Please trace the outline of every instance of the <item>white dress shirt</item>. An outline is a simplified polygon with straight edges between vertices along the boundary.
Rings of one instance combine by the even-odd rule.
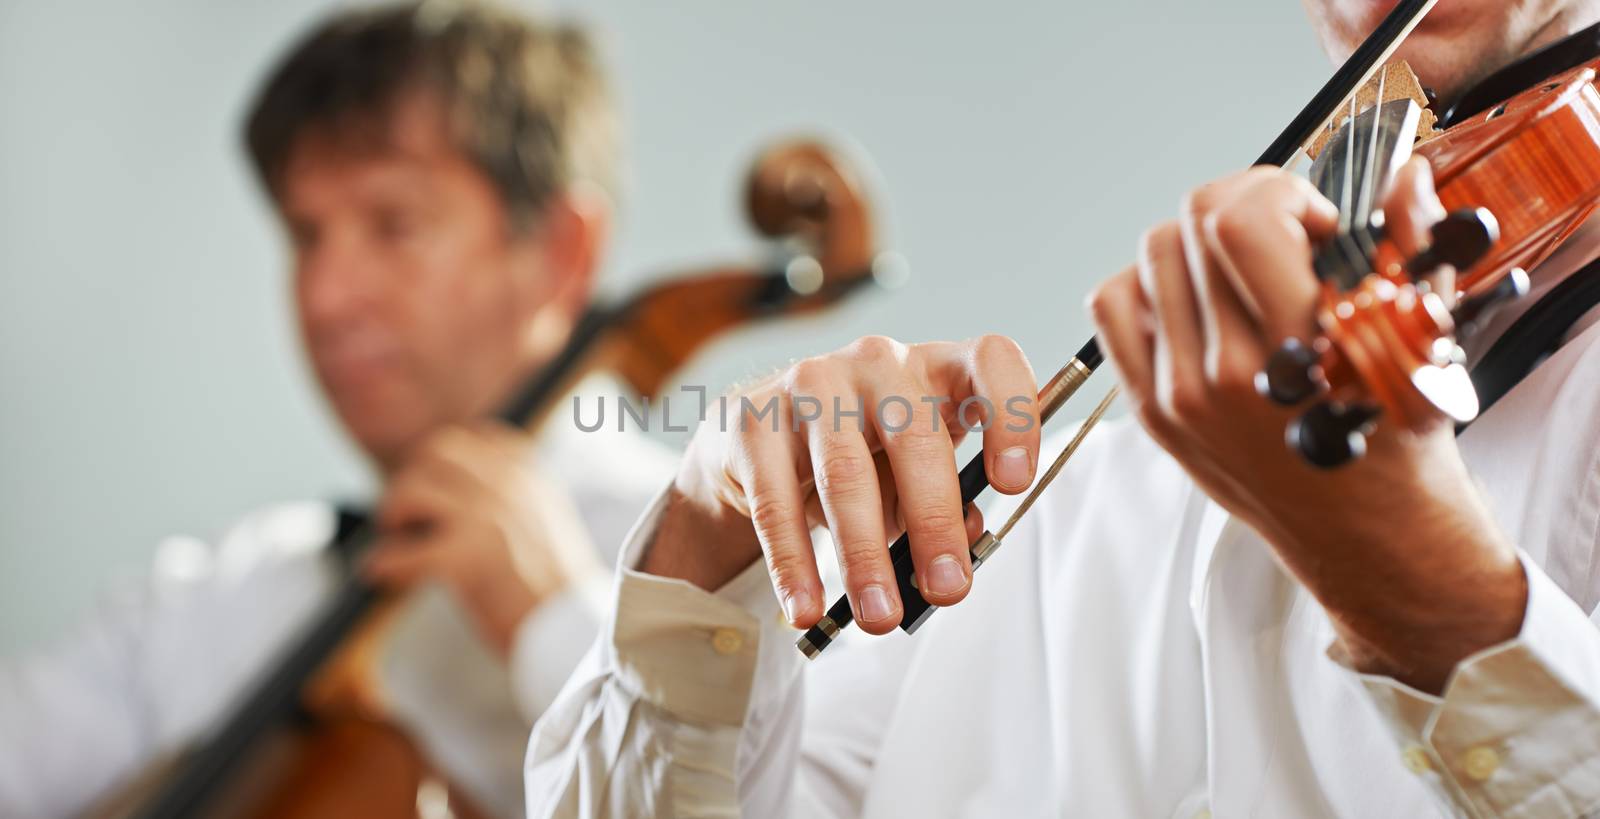
[[[0,661],[0,818],[60,817],[77,815],[153,765],[192,745],[227,717],[229,709],[336,592],[342,571],[326,548],[336,525],[335,509],[322,501],[271,506],[246,516],[212,546],[187,538],[164,542],[149,582],[119,590],[88,620],[41,654]],[[508,662],[493,654],[443,587],[424,588],[408,599],[381,658],[380,685],[397,719],[407,726],[433,761],[482,808],[497,816],[520,816],[523,802],[520,766],[530,725],[551,701],[598,631],[609,603],[609,584],[572,589],[539,607],[519,625]],[[592,433],[578,432],[564,407],[548,422],[531,455],[543,470],[562,479],[595,543],[610,561],[629,526],[676,467],[672,452],[633,430],[619,434],[614,424]],[[615,402],[617,393],[591,379],[583,390]]]
[[[809,666],[801,657],[759,562],[716,593],[631,570],[661,511],[660,498],[625,543],[613,612],[604,633],[535,728],[525,763],[529,816],[779,816],[1390,817],[1571,817],[1600,811],[1600,497],[1600,326],[1589,324],[1461,437],[1460,446],[1504,530],[1519,543],[1529,582],[1528,609],[1519,637],[1463,660],[1440,698],[1341,666],[1328,652],[1336,637],[1319,603],[1284,572],[1260,537],[1217,507],[1137,425],[1119,420],[1098,431],[981,572],[964,604],[935,614],[918,634],[872,639],[852,629]]]

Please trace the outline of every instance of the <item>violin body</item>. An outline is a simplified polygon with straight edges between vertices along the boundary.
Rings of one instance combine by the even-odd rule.
[[[1501,105],[1461,123],[1418,145],[1416,153],[1430,159],[1439,197],[1448,211],[1481,206],[1496,215],[1501,239],[1477,265],[1458,274],[1456,288],[1467,298],[1492,288],[1497,278],[1513,268],[1532,269],[1549,256],[1584,220],[1600,201],[1600,93],[1595,86],[1599,60],[1526,90]]]

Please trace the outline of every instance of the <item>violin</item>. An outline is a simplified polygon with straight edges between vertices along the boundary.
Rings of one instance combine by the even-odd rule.
[[[1600,58],[1546,79],[1485,111],[1436,134],[1424,131],[1414,153],[1427,158],[1434,170],[1437,193],[1450,214],[1433,229],[1429,248],[1414,259],[1403,259],[1383,237],[1379,181],[1408,157],[1422,107],[1410,96],[1385,97],[1383,87],[1392,70],[1379,74],[1374,103],[1335,132],[1309,173],[1313,183],[1341,209],[1338,234],[1318,250],[1313,265],[1323,283],[1317,322],[1320,332],[1309,344],[1293,338],[1273,354],[1257,381],[1259,390],[1274,401],[1290,407],[1315,402],[1287,428],[1288,443],[1314,465],[1332,469],[1362,455],[1371,426],[1380,421],[1419,431],[1445,416],[1461,425],[1474,420],[1481,408],[1457,340],[1477,331],[1492,308],[1529,292],[1528,273],[1579,228],[1600,202],[1600,135],[1594,127],[1600,106],[1595,84]],[[1453,294],[1442,293],[1426,277],[1443,267],[1454,273]]]
[[[367,585],[352,564],[335,599],[205,743],[180,761],[176,772],[133,815],[164,818],[193,816],[348,817],[482,816],[437,772],[403,730],[384,719],[371,694],[378,648],[401,598]],[[744,186],[745,212],[759,235],[780,245],[775,258],[752,264],[730,264],[651,284],[622,302],[588,308],[560,353],[516,392],[499,413],[500,421],[530,429],[537,427],[572,386],[589,372],[614,371],[642,397],[658,395],[678,369],[716,338],[745,324],[824,311],[888,275],[898,275],[893,254],[878,254],[872,209],[857,171],[830,148],[813,140],[777,143],[756,157]],[[333,551],[353,557],[366,552],[377,532],[363,525],[340,538]]]
[[[1271,355],[1255,383],[1264,399],[1305,409],[1285,429],[1285,443],[1316,467],[1334,469],[1364,455],[1366,436],[1381,422],[1415,430],[1448,418],[1464,426],[1483,410],[1457,341],[1481,327],[1490,310],[1529,291],[1526,270],[1546,259],[1600,204],[1600,62],[1591,51],[1549,48],[1486,80],[1444,114],[1444,129],[1435,129],[1428,97],[1405,66],[1387,62],[1437,0],[1402,0],[1254,164],[1286,166],[1315,153],[1308,177],[1340,210],[1340,228],[1311,260],[1322,286],[1313,339],[1290,339]],[[1404,259],[1384,237],[1380,203],[1389,176],[1414,153],[1430,160],[1440,200],[1451,213],[1434,228],[1427,250]],[[1111,402],[1108,394],[996,534],[985,531],[970,548],[974,571],[998,548],[1005,535],[1048,485]],[[1104,358],[1092,338],[1039,391],[1040,420],[1046,422],[1090,377]],[[908,537],[903,535],[889,547],[903,610],[900,629],[914,632],[935,609],[917,591]],[[841,596],[795,644],[808,659],[818,657],[854,619],[848,599]],[[1559,287],[1567,323],[1600,301],[1599,267],[1574,274]],[[966,464],[958,475],[963,503],[971,503],[989,486],[981,453]]]

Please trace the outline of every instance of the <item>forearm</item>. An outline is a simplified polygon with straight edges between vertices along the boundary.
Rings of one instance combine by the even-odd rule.
[[[1522,617],[1527,584],[1520,567],[1513,565],[1508,574],[1499,578],[1497,586],[1506,591],[1501,602],[1490,604],[1485,596],[1439,595],[1432,608],[1417,602],[1370,610],[1354,616],[1335,616],[1334,627],[1340,638],[1340,647],[1352,666],[1366,673],[1386,675],[1427,693],[1441,694],[1453,670],[1465,657],[1516,637]],[[1466,585],[1479,585],[1482,581],[1475,577]],[[1413,585],[1425,592],[1435,586]]]
[[[1340,648],[1354,667],[1369,673],[1387,675],[1430,694],[1442,691],[1451,671],[1467,656],[1516,637],[1523,621],[1527,599],[1527,581],[1514,549],[1491,523],[1469,524],[1458,514],[1431,514],[1372,533],[1366,538],[1326,544],[1322,549],[1372,553],[1371,559],[1331,561],[1310,581],[1311,589],[1327,610],[1340,639]]]
[[[656,549],[660,544],[706,545],[704,538],[679,541],[666,538],[670,508],[679,501],[663,495],[635,529],[622,553],[615,607],[607,628],[534,730],[527,759],[525,782],[530,816],[659,815],[773,815],[786,805],[797,775],[795,758],[800,728],[799,655],[786,647],[793,634],[779,622],[777,604],[763,569],[752,566],[719,585],[715,594],[675,578],[644,573],[640,554],[647,543],[662,565],[688,572],[701,571],[706,564],[687,559],[698,552]],[[746,775],[752,748],[785,757],[753,777]],[[701,583],[716,582],[710,573],[698,576]]]
[[[1271,510],[1248,516],[1285,564],[1326,610],[1339,636],[1338,650],[1354,668],[1395,678],[1424,692],[1441,692],[1452,668],[1471,654],[1515,637],[1523,621],[1528,587],[1514,544],[1504,535],[1482,499],[1479,488],[1454,449],[1446,429],[1430,438],[1393,438],[1379,442],[1364,461],[1277,492]],[[1339,503],[1332,502],[1331,481],[1339,481]]]

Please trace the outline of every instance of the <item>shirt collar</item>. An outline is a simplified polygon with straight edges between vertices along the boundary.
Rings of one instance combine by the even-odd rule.
[[[1440,116],[1439,127],[1446,128],[1502,102],[1546,78],[1571,69],[1600,57],[1600,22],[1533,52],[1498,70],[1468,89]]]

